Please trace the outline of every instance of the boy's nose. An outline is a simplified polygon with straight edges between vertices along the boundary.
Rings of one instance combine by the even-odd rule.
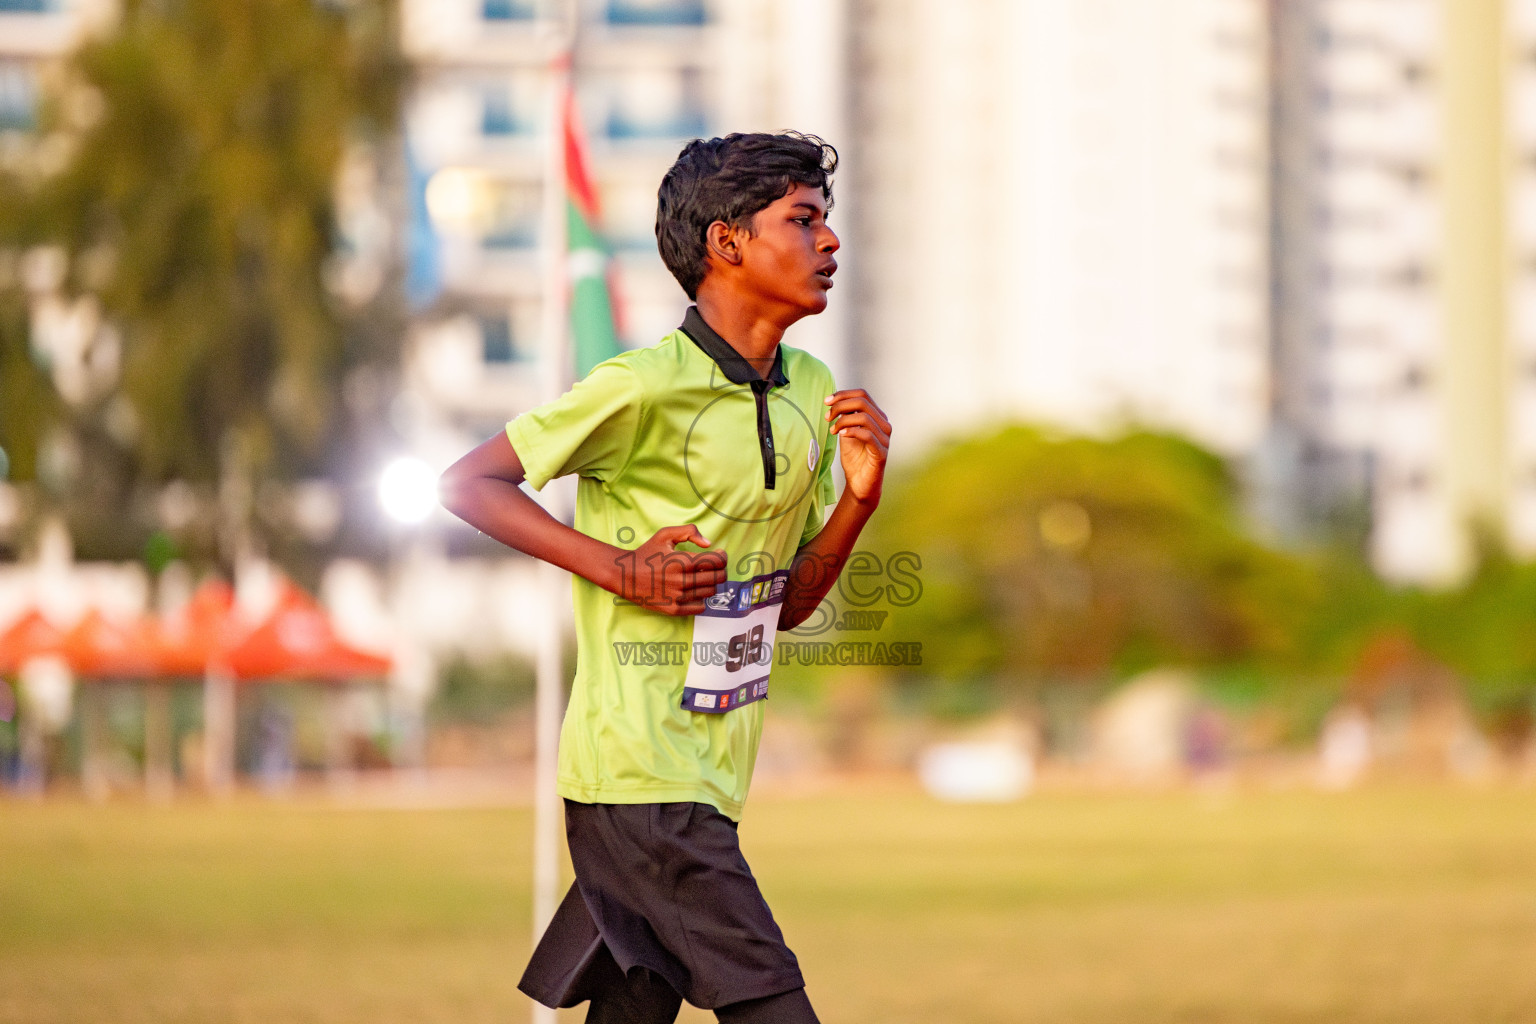
[[[834,231],[829,227],[824,228],[824,235],[818,245],[818,251],[824,253],[831,253],[837,251],[840,247],[840,241]]]

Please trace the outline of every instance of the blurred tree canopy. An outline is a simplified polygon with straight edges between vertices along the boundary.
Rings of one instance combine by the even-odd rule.
[[[1239,515],[1236,483],[1221,459],[1175,436],[1138,431],[1109,441],[1067,437],[1027,426],[1012,426],[942,447],[891,484],[868,540],[872,551],[913,551],[921,556],[922,598],[892,612],[891,638],[921,640],[926,671],[958,679],[995,678],[1048,682],[1121,675],[1157,664],[1202,665],[1297,658],[1299,640],[1320,597],[1318,575],[1304,562],[1261,545],[1246,531]]]
[[[30,345],[29,310],[24,290],[14,287],[0,287],[0,448],[6,453],[0,483],[7,478],[30,480],[37,475],[37,458],[47,425],[57,420],[60,412],[58,399],[43,367],[38,364]],[[8,236],[5,213],[0,211],[0,240]],[[12,265],[7,276],[14,276],[19,269]],[[0,180],[0,192],[5,192],[7,182]]]
[[[1536,684],[1536,571],[1536,564],[1516,562],[1501,545],[1484,536],[1476,569],[1464,584],[1450,591],[1413,591],[1397,595],[1398,615],[1419,647],[1474,684],[1474,689],[1497,691]]]
[[[1320,710],[1338,698],[1375,641],[1396,637],[1463,679],[1473,705],[1494,716],[1515,707],[1528,715],[1536,682],[1536,564],[1515,560],[1485,531],[1477,568],[1463,584],[1439,589],[1388,585],[1372,570],[1362,550],[1343,544],[1286,552],[1260,542],[1240,512],[1238,482],[1221,458],[1177,436],[1140,431],[1105,440],[1069,436],[1038,427],[1014,425],[942,446],[892,478],[862,546],[884,561],[905,550],[921,558],[919,597],[908,603],[891,601],[890,618],[874,639],[921,642],[923,664],[911,676],[991,692],[1084,683],[1106,683],[1158,665],[1203,669],[1212,683],[1272,703],[1282,690],[1313,690]]]
[[[51,95],[36,148],[50,156],[44,171],[10,178],[20,202],[0,226],[12,253],[52,245],[67,254],[62,291],[93,297],[121,368],[113,395],[82,410],[74,425],[95,453],[119,449],[105,464],[123,487],[169,480],[213,482],[228,471],[289,476],[315,468],[337,411],[341,368],[348,355],[347,312],[326,287],[326,269],[339,243],[334,190],[348,145],[390,139],[397,130],[404,64],[397,51],[394,5],[387,1],[326,4],[315,0],[124,0],[113,30],[82,45]],[[40,409],[11,404],[11,390],[28,388],[16,287],[0,303],[1,431],[23,474],[33,468]]]

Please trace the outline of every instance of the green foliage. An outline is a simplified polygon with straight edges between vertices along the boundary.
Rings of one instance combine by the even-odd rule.
[[[29,211],[20,199],[28,194],[24,177],[10,167],[0,167],[0,196],[8,197],[0,205],[0,448],[5,452],[6,473],[0,476],[0,481],[31,481],[36,477],[39,454],[46,425],[59,417],[59,400],[43,367],[32,350],[27,296],[22,286],[21,247],[28,234]]]
[[[494,724],[508,712],[532,702],[535,684],[532,666],[524,659],[506,656],[482,661],[459,658],[450,661],[443,670],[439,686],[428,710],[429,718],[435,723]]]
[[[20,289],[0,287],[0,448],[4,449],[7,472],[0,476],[0,481],[32,481],[37,475],[39,454],[46,425],[58,417],[60,408],[57,396],[42,367],[38,365],[31,350],[27,307]]]
[[[1223,664],[1257,659],[1286,660],[1298,656],[1297,640],[1320,596],[1318,574],[1301,560],[1266,548],[1246,534],[1237,511],[1235,481],[1219,458],[1177,437],[1137,431],[1109,441],[1060,436],[1032,427],[1011,426],[982,437],[947,445],[891,484],[869,541],[877,551],[911,550],[922,555],[922,598],[893,614],[890,635],[923,642],[925,670],[953,679],[983,677],[1041,681],[1121,675],[1156,664]]]
[[[1413,594],[1404,617],[1417,645],[1481,688],[1499,689],[1515,683],[1527,687],[1536,684],[1536,633],[1531,620],[1536,606],[1536,564],[1514,562],[1504,550],[1488,543],[1484,548],[1477,569],[1463,585],[1451,591]]]
[[[1536,563],[1515,561],[1498,543],[1485,539],[1476,568],[1466,580],[1451,588],[1391,587],[1378,578],[1362,560],[1334,553],[1319,563],[1324,595],[1302,627],[1297,643],[1305,664],[1315,672],[1340,677],[1353,673],[1366,646],[1376,637],[1401,635],[1425,656],[1451,669],[1465,684],[1474,707],[1492,717],[1516,709],[1527,715],[1536,681],[1536,631],[1532,627],[1532,609],[1536,609]]]
[[[370,4],[347,13],[306,0],[187,0],[169,5],[128,0],[115,33],[89,43],[77,54],[61,109],[86,108],[73,132],[69,164],[45,183],[36,198],[40,231],[72,254],[70,286],[95,293],[124,341],[123,388],[138,416],[137,456],[152,476],[214,479],[227,444],[241,441],[255,467],[314,453],[330,422],[343,343],[342,321],[321,279],[335,236],[332,191],[348,137],[389,133],[395,121],[399,75],[389,8]]]
[[[945,446],[892,481],[866,540],[875,552],[915,551],[922,557],[920,600],[894,609],[882,639],[922,642],[924,678],[946,681],[927,701],[934,709],[962,705],[982,692],[1025,688],[1040,696],[1064,684],[1082,688],[1163,664],[1198,668],[1217,700],[1245,713],[1264,706],[1285,735],[1311,735],[1374,639],[1399,635],[1465,681],[1473,705],[1490,722],[1531,720],[1536,679],[1536,564],[1516,562],[1494,541],[1485,539],[1477,569],[1461,586],[1440,590],[1390,586],[1374,573],[1360,552],[1345,546],[1310,552],[1281,552],[1254,540],[1239,514],[1235,480],[1219,458],[1177,437],[1137,431],[1108,441],[1066,436],[1031,427],[1012,426]]]

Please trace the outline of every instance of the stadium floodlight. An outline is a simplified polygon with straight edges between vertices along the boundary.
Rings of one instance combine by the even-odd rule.
[[[438,505],[437,473],[423,461],[415,457],[403,456],[392,460],[384,469],[378,482],[378,495],[381,506],[392,519],[403,524],[417,524],[423,522]]]

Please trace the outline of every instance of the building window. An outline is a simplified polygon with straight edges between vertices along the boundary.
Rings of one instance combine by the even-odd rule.
[[[1320,146],[1316,153],[1317,166],[1323,170],[1372,170],[1381,166],[1378,157],[1367,149],[1338,146]]]
[[[0,0],[0,13],[46,13],[58,10],[57,0]]]
[[[530,20],[536,16],[536,4],[531,0],[482,0],[482,18],[487,21],[507,21]]]
[[[701,26],[707,22],[704,0],[607,0],[605,16],[608,23],[614,25]]]
[[[491,189],[490,215],[489,222],[481,240],[483,247],[495,249],[529,248],[537,243],[542,194],[538,182],[515,180],[504,180],[494,184]]]
[[[1406,289],[1413,290],[1422,289],[1430,283],[1431,275],[1429,268],[1418,262],[1409,262],[1390,275],[1392,282]]]
[[[648,180],[625,176],[615,180],[605,180],[599,184],[607,241],[615,248],[632,251],[656,252],[656,241],[654,227],[657,214],[657,198],[655,185]]]
[[[604,123],[606,137],[617,140],[650,139],[672,139],[707,135],[704,97],[700,72],[696,69],[686,68],[679,70],[660,70],[631,73],[610,79],[606,88],[607,114]]]
[[[36,125],[36,93],[35,80],[32,68],[24,62],[0,60],[0,131],[32,131]]]
[[[520,134],[526,131],[526,127],[517,116],[510,94],[506,90],[489,89],[482,95],[482,118],[481,131],[484,136],[502,137]]]
[[[522,357],[515,346],[510,319],[505,315],[483,315],[478,318],[481,335],[483,360],[487,364],[506,364],[518,361]]]
[[[1418,190],[1425,188],[1429,182],[1428,170],[1421,165],[1410,163],[1403,163],[1396,168],[1396,172],[1406,186],[1411,189]]]

